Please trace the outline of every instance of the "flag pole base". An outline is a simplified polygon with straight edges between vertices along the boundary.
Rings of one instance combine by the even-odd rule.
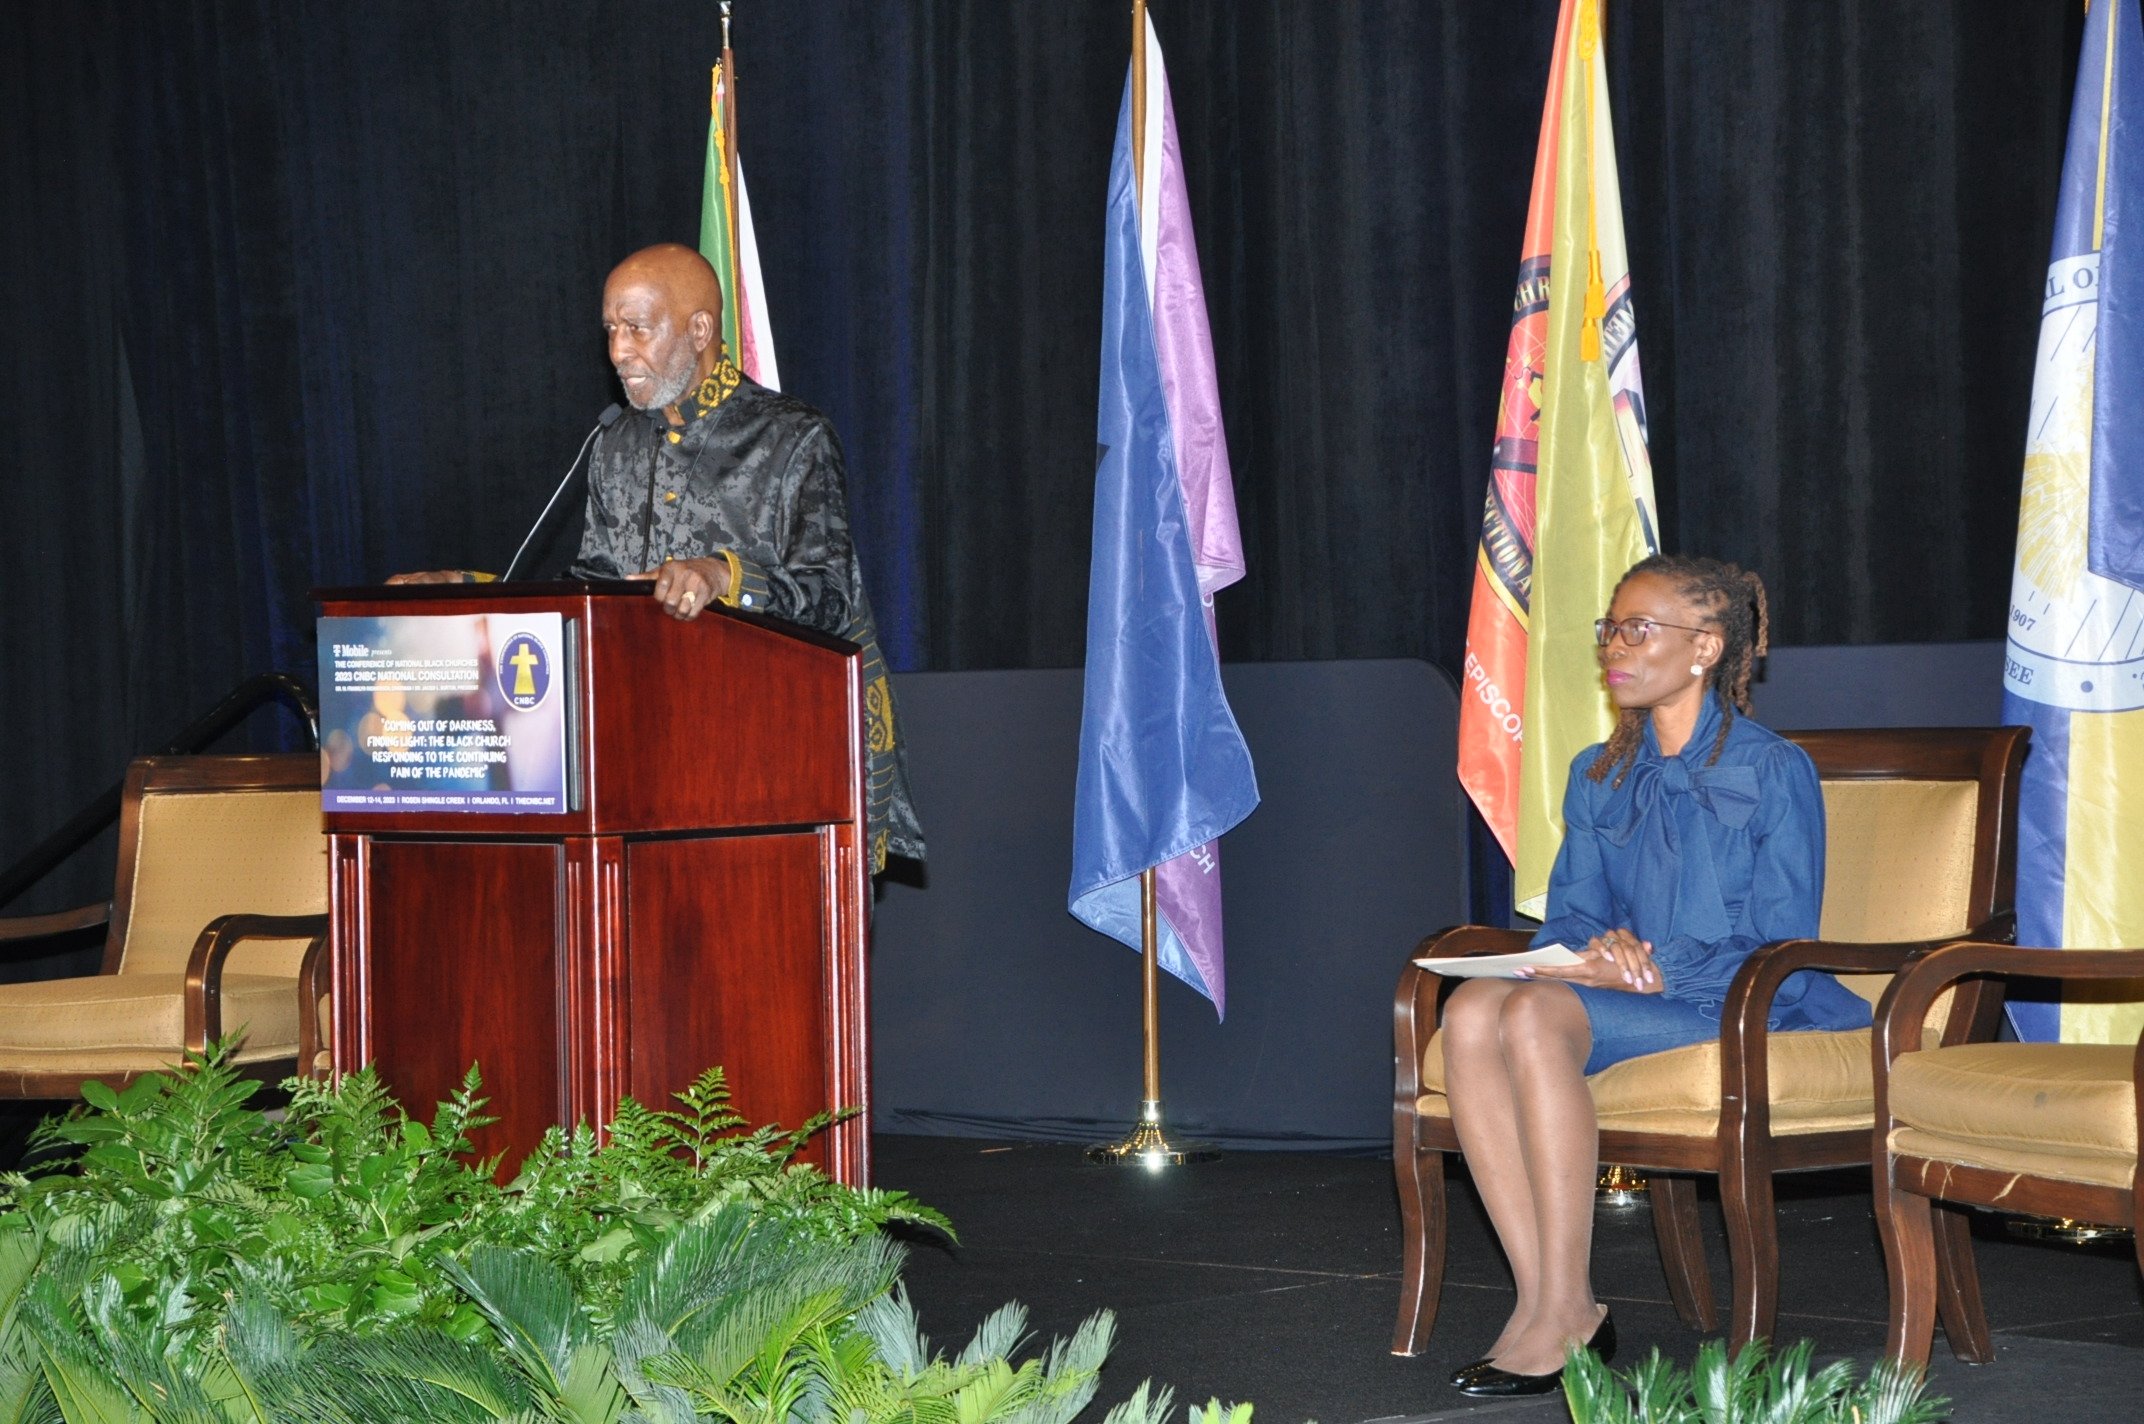
[[[1159,1100],[1147,1100],[1142,1103],[1141,1120],[1126,1137],[1118,1141],[1089,1147],[1085,1155],[1090,1162],[1100,1165],[1137,1166],[1157,1171],[1172,1167],[1219,1160],[1221,1152],[1210,1144],[1195,1142],[1171,1142],[1163,1129]]]
[[[2070,1245],[2084,1245],[2098,1242],[2130,1239],[2133,1233],[2124,1226],[2088,1222],[2072,1218],[2027,1215],[2006,1218],[2005,1226],[2009,1234],[2024,1239]]]
[[[1648,1179],[1633,1168],[1620,1164],[1607,1164],[1596,1181],[1597,1205],[1618,1208],[1634,1207],[1646,1200],[1649,1192]]]

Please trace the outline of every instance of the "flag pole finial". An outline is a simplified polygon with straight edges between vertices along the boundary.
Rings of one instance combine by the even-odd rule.
[[[732,0],[719,0],[718,6],[722,32],[722,47],[726,50],[730,48],[730,30],[732,6]]]

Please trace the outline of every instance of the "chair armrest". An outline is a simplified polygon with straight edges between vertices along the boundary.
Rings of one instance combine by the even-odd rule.
[[[1809,968],[1826,972],[1895,973],[1915,954],[1930,947],[1921,943],[1858,944],[1799,938],[1759,946],[1739,968],[1722,1005],[1719,1067],[1721,1106],[1719,1129],[1723,1144],[1770,1136],[1768,1016],[1777,992],[1788,976]]]
[[[222,1036],[221,985],[224,964],[233,948],[247,940],[309,938],[308,955],[327,939],[328,915],[280,916],[229,913],[210,922],[196,940],[187,965],[184,994],[186,1051],[202,1053],[209,1043]]]
[[[0,918],[0,944],[32,940],[88,929],[107,924],[110,920],[111,906],[109,902],[101,902],[42,915]]]
[[[1400,974],[1394,1001],[1395,1115],[1410,1114],[1419,1095],[1421,1054],[1439,1024],[1443,991],[1450,981],[1414,965],[1413,959],[1424,957],[1455,957],[1523,951],[1530,936],[1524,931],[1469,925],[1442,930],[1423,939],[1411,953]]]
[[[332,960],[328,952],[330,940],[323,934],[314,937],[301,961],[298,983],[299,1007],[299,1076],[313,1077],[321,1045],[319,1033],[319,1008],[321,1000],[330,995],[332,986]]]
[[[1926,954],[1895,979],[1878,1006],[1875,1031],[1875,1061],[1880,1079],[1898,1055],[1921,1048],[1926,1016],[1942,991],[1953,983],[1974,976],[2012,976],[2045,979],[2144,979],[2144,949],[2112,950],[2050,950],[1971,941],[1949,943]]]
[[[1739,968],[1721,1008],[1721,1063],[1722,1133],[1734,1130],[1769,1131],[1769,1015],[1778,991],[1788,977],[1804,970],[1835,973],[1899,973],[1917,960],[1960,939],[1954,936],[1930,940],[1860,943],[1807,939],[1781,940],[1757,948]],[[2001,997],[1972,997],[1958,1003],[1946,1028],[1945,1042],[1991,1037]],[[2014,936],[2015,915],[2007,910],[1972,928],[1967,935],[2004,939]]]

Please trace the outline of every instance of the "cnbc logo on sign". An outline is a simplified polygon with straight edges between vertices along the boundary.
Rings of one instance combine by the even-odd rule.
[[[496,676],[500,692],[509,706],[526,712],[540,705],[550,691],[552,680],[552,661],[546,645],[531,633],[521,632],[511,636],[501,650],[496,669]]]

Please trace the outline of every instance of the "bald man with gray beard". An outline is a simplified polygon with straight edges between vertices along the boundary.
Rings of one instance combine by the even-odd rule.
[[[827,418],[799,401],[758,385],[733,364],[721,341],[722,292],[710,264],[694,249],[667,243],[633,253],[612,272],[604,288],[602,315],[609,356],[633,412],[601,432],[591,455],[585,531],[573,572],[586,577],[651,579],[655,596],[672,616],[690,621],[715,602],[803,625],[861,645],[869,757],[868,814],[873,872],[881,871],[889,854],[922,860],[925,847],[911,798],[890,685],[850,536],[842,448]]]

